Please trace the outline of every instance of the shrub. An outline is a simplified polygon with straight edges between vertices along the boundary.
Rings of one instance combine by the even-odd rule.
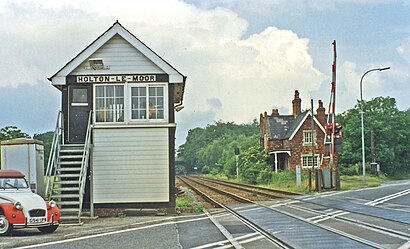
[[[202,174],[209,174],[210,172],[210,167],[208,166],[203,166],[202,168],[202,172],[201,170]]]
[[[268,168],[264,168],[259,174],[256,180],[257,183],[260,184],[267,184],[271,181],[273,174],[272,170]]]

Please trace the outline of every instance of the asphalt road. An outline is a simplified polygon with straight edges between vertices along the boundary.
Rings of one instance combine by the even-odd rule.
[[[275,248],[271,244],[248,228],[228,215],[219,214],[212,211],[215,223],[211,221],[206,214],[194,214],[175,216],[104,218],[93,220],[86,220],[82,226],[62,226],[53,234],[42,235],[35,229],[16,230],[12,236],[0,237],[0,248],[125,248],[193,248],[201,246],[208,248],[229,245],[227,234],[239,242],[237,248]],[[402,213],[407,211],[410,217],[410,180],[386,184],[377,188],[373,188],[342,192],[332,192],[303,198],[314,198],[327,201],[337,200],[347,204],[359,204],[366,207],[378,207],[388,212],[398,210]],[[392,244],[391,248],[406,248],[406,244]],[[218,229],[215,222],[225,229],[225,234]],[[403,229],[410,233],[409,227],[404,224]],[[354,217],[358,214],[347,214]],[[408,246],[410,248],[410,241]]]

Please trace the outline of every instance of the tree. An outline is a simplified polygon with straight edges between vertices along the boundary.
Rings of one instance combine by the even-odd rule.
[[[374,133],[376,161],[380,164],[382,172],[392,175],[410,171],[409,165],[410,155],[409,145],[410,137],[410,131],[408,128],[410,124],[410,110],[404,111],[399,111],[396,106],[396,102],[394,98],[388,97],[378,97],[363,103],[365,136],[365,150],[366,162],[371,162],[371,129]],[[337,117],[343,125],[343,147],[339,157],[339,162],[341,167],[352,167],[353,165],[361,162],[361,137],[360,114],[359,112],[360,106],[358,102],[354,108],[346,111]]]
[[[184,160],[188,165],[188,172],[192,172],[193,167],[197,167],[200,173],[202,171],[202,167],[208,166],[211,172],[215,174],[221,173],[224,171],[225,165],[234,156],[233,152],[235,147],[243,140],[258,133],[258,125],[255,123],[238,125],[231,122],[226,123],[219,121],[214,124],[207,125],[205,128],[195,128],[190,130],[184,144],[179,147],[178,152],[178,157],[184,158]]]
[[[19,138],[30,138],[30,137],[27,133],[23,132],[16,126],[7,126],[5,127],[0,129],[0,140],[4,141],[5,140],[9,140]]]
[[[53,131],[49,131],[47,132],[36,134],[33,135],[33,138],[39,140],[43,142],[44,148],[44,165],[47,165],[50,153],[52,143],[54,135],[54,133]]]
[[[240,156],[240,161],[239,166],[242,178],[245,182],[253,184],[260,183],[267,183],[271,179],[272,175],[271,167],[268,166],[266,162],[266,155],[260,147],[256,139],[256,144],[246,149]]]
[[[266,163],[266,156],[258,144],[259,136],[259,127],[256,121],[251,124],[244,124],[238,125],[231,123],[224,123],[220,121],[203,128],[196,128],[189,131],[185,143],[181,145],[178,151],[178,157],[184,158],[184,161],[191,165],[191,170],[195,165],[202,174],[223,174],[229,178],[236,178],[236,158],[234,152],[234,148],[240,148],[239,165],[239,174],[240,178],[249,183],[266,183],[271,180],[272,174],[271,169]],[[192,170],[187,171],[192,173]]]

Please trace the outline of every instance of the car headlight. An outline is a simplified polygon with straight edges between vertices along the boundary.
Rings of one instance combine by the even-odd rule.
[[[53,208],[57,206],[56,202],[52,200],[49,202],[50,207]]]
[[[19,202],[15,202],[15,204],[14,205],[17,210],[22,210],[23,208],[22,204]]]

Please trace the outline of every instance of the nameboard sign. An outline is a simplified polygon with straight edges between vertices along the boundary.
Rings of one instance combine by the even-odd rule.
[[[76,76],[76,82],[79,83],[105,83],[124,82],[156,82],[157,80],[157,75],[93,75],[91,76]]]

